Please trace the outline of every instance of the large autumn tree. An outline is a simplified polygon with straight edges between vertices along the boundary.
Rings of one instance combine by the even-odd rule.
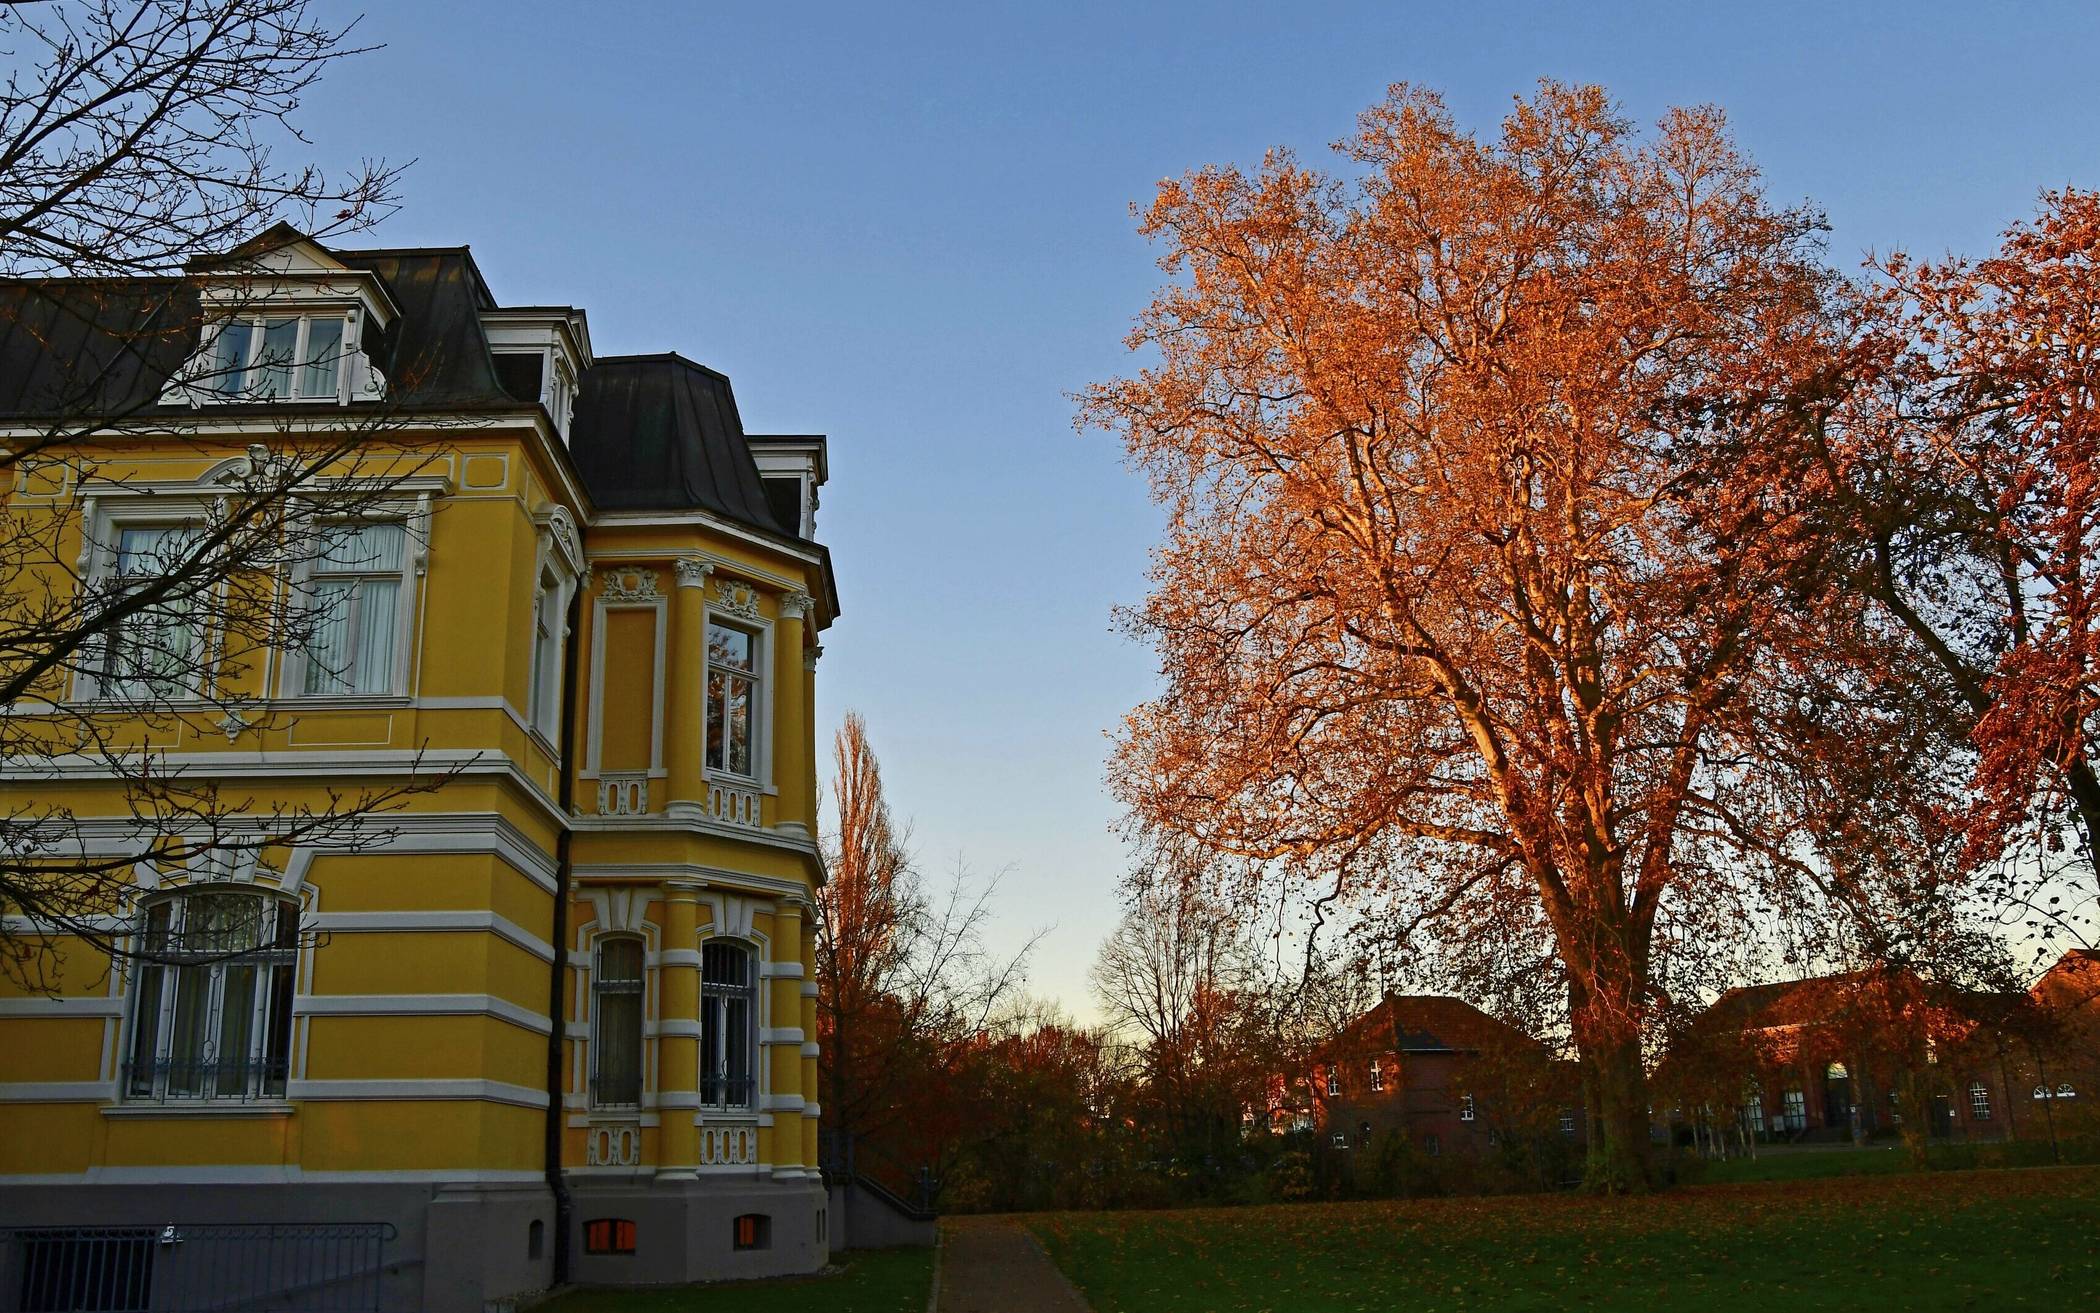
[[[1763,448],[1796,419],[1828,321],[1816,215],[1772,206],[1714,110],[1678,110],[1641,135],[1596,88],[1542,84],[1487,141],[1461,130],[1435,94],[1401,85],[1363,115],[1332,176],[1275,151],[1256,172],[1213,166],[1165,183],[1142,220],[1170,277],[1131,335],[1147,366],[1086,393],[1081,420],[1117,432],[1171,514],[1147,602],[1129,619],[1159,650],[1167,687],[1127,718],[1112,764],[1113,784],[1141,827],[1182,836],[1341,896],[1443,911],[1469,907],[1471,933],[1539,933],[1563,975],[1589,1112],[1589,1181],[1600,1190],[1650,1185],[1642,1048],[1663,940],[1702,941],[1728,922],[1714,908],[1772,900],[1748,887],[1763,877],[1816,878],[1786,824],[1803,809],[1767,771],[1767,737],[1793,714],[1796,679],[1840,695],[1844,681],[1804,675],[1846,608],[1820,609],[1792,488],[1761,476]]]
[[[1973,791],[1966,817],[1971,859],[1995,865],[2002,892],[2043,941],[2100,942],[2100,890],[2091,856],[2100,844],[2100,194],[2070,190],[2047,194],[2035,220],[2009,228],[1998,250],[1985,258],[1886,259],[1871,272],[1838,403],[1810,416],[1799,479],[1827,485],[1833,538],[1849,545],[1852,587],[1904,628],[1929,655],[1947,711],[1967,728],[1973,750]],[[2059,847],[2075,848],[2068,872],[2054,854]]]

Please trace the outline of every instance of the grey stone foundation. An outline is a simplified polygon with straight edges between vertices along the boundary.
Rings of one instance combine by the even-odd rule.
[[[203,1307],[200,1292],[243,1297],[273,1296],[270,1307],[363,1307],[435,1313],[490,1313],[547,1288],[553,1279],[554,1205],[544,1184],[296,1183],[276,1184],[72,1184],[0,1186],[0,1313],[21,1308],[30,1245],[18,1228],[77,1228],[83,1237],[116,1227],[129,1279],[151,1282],[156,1307]],[[777,1182],[751,1174],[678,1180],[572,1178],[571,1281],[580,1285],[657,1285],[806,1273],[824,1266],[831,1244],[826,1193],[817,1180]],[[592,1223],[624,1222],[632,1253],[587,1253]],[[346,1245],[323,1227],[376,1236],[387,1238]],[[75,1250],[64,1261],[86,1266],[113,1261]],[[755,1218],[743,1230],[752,1247],[738,1248],[738,1217]]]

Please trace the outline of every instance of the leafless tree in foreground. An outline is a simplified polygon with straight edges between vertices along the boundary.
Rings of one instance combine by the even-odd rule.
[[[224,373],[186,358],[210,322],[253,312],[263,249],[244,246],[277,220],[322,236],[365,228],[392,209],[398,170],[372,161],[333,182],[314,165],[278,166],[268,134],[303,145],[293,120],[303,93],[351,47],[347,28],[318,21],[296,0],[99,0],[0,9],[0,43],[10,68],[0,98],[0,276],[0,335],[37,366],[5,382],[0,422],[0,752],[0,969],[30,989],[51,989],[68,943],[120,960],[139,951],[129,938],[128,900],[139,870],[273,862],[293,844],[355,848],[381,837],[370,821],[448,778],[415,772],[374,788],[323,787],[304,801],[256,797],[170,764],[165,745],[222,731],[229,741],[277,727],[262,678],[271,659],[295,655],[325,684],[332,655],[323,639],[342,601],[303,578],[302,566],[374,550],[363,532],[383,514],[415,545],[428,518],[399,520],[406,486],[429,465],[431,434],[376,404],[294,420],[265,405],[273,423],[188,496],[149,486],[136,471],[142,454],[202,465],[232,449],[194,410],[163,404],[170,375],[218,401],[256,400],[253,370]],[[97,520],[94,502],[145,495],[169,504],[155,532],[126,534]]]

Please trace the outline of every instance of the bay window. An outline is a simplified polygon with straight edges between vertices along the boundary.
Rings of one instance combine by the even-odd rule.
[[[327,534],[328,547],[313,564],[307,585],[314,622],[305,653],[304,694],[313,695],[380,694],[396,691],[397,650],[400,638],[407,531],[402,523],[374,522],[342,527]]]
[[[755,979],[754,955],[749,948],[733,942],[709,941],[702,945],[702,974],[700,1072],[701,1102],[706,1107],[727,1110],[749,1110],[753,1102]]]
[[[152,903],[146,910],[138,947],[141,955],[130,999],[131,1035],[122,1085],[126,1099],[149,1102],[283,1099],[288,1075],[298,927],[297,906],[289,900],[257,892],[214,888],[183,893]]]
[[[705,766],[710,770],[755,779],[757,769],[754,743],[761,685],[758,658],[759,639],[753,631],[711,621],[707,627],[707,656]]]
[[[643,1045],[644,955],[642,942],[631,937],[606,938],[598,942],[592,973],[591,1051],[592,1055],[592,1102],[597,1107],[637,1107],[641,1102]]]

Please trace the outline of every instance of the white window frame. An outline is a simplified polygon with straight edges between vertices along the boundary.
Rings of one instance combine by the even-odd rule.
[[[1462,1122],[1471,1122],[1476,1120],[1476,1108],[1474,1096],[1470,1094],[1462,1094],[1460,1098],[1460,1111],[1459,1115]]]
[[[650,1100],[649,1065],[647,1058],[648,1016],[648,947],[643,935],[625,931],[598,935],[592,940],[590,962],[590,1061],[588,1095],[591,1108],[625,1112],[636,1112]],[[600,1063],[604,1052],[602,998],[612,992],[634,995],[636,1002],[634,1035],[635,1097],[632,1101],[603,1099],[600,1093],[602,1074]],[[638,975],[629,989],[625,981],[617,992],[607,988],[602,968],[604,950],[611,944],[630,944],[636,949]]]
[[[278,683],[278,696],[306,704],[406,699],[410,694],[421,603],[420,582],[426,568],[428,516],[406,507],[380,507],[359,519],[366,524],[398,524],[403,528],[404,540],[394,620],[393,666],[383,690],[348,690],[306,691],[313,657],[304,649],[285,652]],[[295,563],[291,584],[292,604],[309,610],[315,604],[314,587],[317,581],[333,577],[368,577],[382,572],[319,572],[317,553]]]
[[[1331,1098],[1340,1097],[1341,1091],[1338,1066],[1330,1065],[1325,1074],[1325,1085],[1326,1095]]]
[[[1375,1092],[1383,1092],[1384,1088],[1383,1070],[1381,1064],[1376,1058],[1370,1062],[1370,1091]]]
[[[565,675],[565,651],[570,638],[568,630],[569,603],[577,584],[576,576],[562,572],[552,560],[542,560],[537,571],[530,620],[532,626],[528,678],[526,723],[552,748],[560,742],[560,715]]]
[[[83,512],[84,554],[82,574],[96,589],[109,590],[113,597],[123,581],[117,573],[122,553],[122,537],[125,530],[172,529],[201,524],[205,512],[201,502],[174,505],[120,504],[113,506],[88,505]],[[183,703],[201,700],[209,689],[187,684],[161,689],[137,686],[135,681],[109,676],[110,645],[122,636],[108,632],[96,639],[90,655],[94,669],[80,671],[75,678],[75,696],[90,701]],[[191,675],[202,672],[209,665],[213,638],[205,626],[206,613],[196,617]],[[192,601],[202,611],[209,612],[203,598]]]
[[[191,391],[216,404],[345,404],[349,397],[351,365],[358,340],[358,311],[348,307],[331,308],[302,305],[252,307],[219,320],[209,327],[185,372]],[[291,392],[287,395],[266,395],[250,390],[249,375],[260,363],[266,324],[289,319],[298,321],[291,373]],[[331,393],[307,395],[299,391],[303,373],[309,362],[307,348],[313,323],[331,319],[341,325],[335,374],[335,388]],[[247,355],[234,376],[222,376],[216,362],[220,337],[234,323],[246,324],[252,336]]]
[[[1986,1122],[1993,1120],[1993,1113],[1988,1086],[1984,1082],[1974,1081],[1968,1088],[1970,1117],[1971,1122]]]
[[[196,954],[198,961],[184,965],[144,960],[133,966],[126,1006],[123,1063],[118,1089],[122,1101],[155,1105],[211,1105],[283,1101],[292,1072],[297,1035],[300,908],[296,900],[273,889],[235,882],[187,884],[142,904],[134,941],[141,952],[179,959],[181,953],[151,943],[149,925],[159,908],[169,908],[169,933],[179,939],[192,902],[211,897],[239,897],[263,903],[265,918],[255,948],[231,955]],[[224,1093],[218,1048],[228,974],[243,965],[257,972],[248,1004],[246,1052],[234,1058],[238,1087]],[[199,972],[204,993],[198,1024],[202,1037],[190,1065],[202,1086],[194,1091],[175,1088],[175,1021],[185,982],[199,980]],[[136,1069],[141,1027],[151,1013],[154,1070],[141,1081]],[[289,973],[289,990],[279,995],[279,973]]]
[[[696,728],[701,736],[703,778],[769,791],[773,791],[771,737],[773,714],[771,700],[776,693],[772,667],[773,643],[770,621],[710,605],[704,609],[702,643],[704,657],[701,675],[701,724]],[[714,671],[709,632],[718,626],[746,633],[752,638],[752,669],[747,673],[752,682],[750,718],[751,734],[751,772],[745,775],[725,766],[715,766],[708,761],[707,722],[712,711],[711,688]],[[735,671],[735,677],[745,677],[746,672]]]

